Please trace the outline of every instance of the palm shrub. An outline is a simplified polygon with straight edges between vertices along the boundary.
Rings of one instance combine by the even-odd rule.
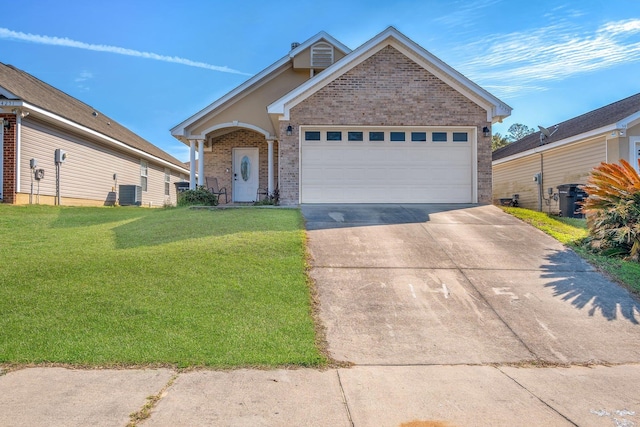
[[[187,190],[183,192],[178,194],[177,206],[216,206],[218,203],[218,199],[216,195],[209,191],[205,186],[199,186],[195,189],[191,190]]]
[[[583,204],[583,211],[586,215],[590,235],[589,242],[592,248],[610,254],[622,255],[636,261],[640,260],[640,176],[634,168],[625,160],[621,160],[620,164],[602,163],[592,171],[587,183],[583,188],[589,196]]]

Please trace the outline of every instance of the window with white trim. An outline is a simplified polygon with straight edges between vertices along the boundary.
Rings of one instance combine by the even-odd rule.
[[[165,196],[170,196],[170,190],[171,176],[169,168],[165,168],[164,173],[164,182]]]
[[[318,42],[311,47],[311,64],[310,64],[312,68],[326,68],[333,64],[334,60],[334,51],[333,46],[328,43],[324,42]]]
[[[148,181],[148,162],[144,160],[140,160],[140,186],[142,187],[142,191],[145,192],[147,191]]]

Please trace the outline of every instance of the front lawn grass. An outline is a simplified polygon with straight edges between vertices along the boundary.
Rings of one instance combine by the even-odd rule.
[[[555,238],[572,249],[598,269],[606,273],[614,280],[623,285],[636,294],[640,295],[640,263],[596,254],[584,247],[583,240],[589,235],[585,219],[556,217],[550,216],[544,213],[521,208],[503,207],[506,212],[534,226]]]
[[[182,208],[164,209],[123,208],[84,208],[0,205],[0,363],[59,363],[90,366],[149,365],[228,367],[253,366],[321,366],[327,361],[316,346],[305,260],[304,237],[301,214],[298,210],[266,209],[191,210]]]

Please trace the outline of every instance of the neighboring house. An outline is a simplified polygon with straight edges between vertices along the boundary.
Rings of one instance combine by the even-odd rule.
[[[197,172],[200,185],[207,176],[217,177],[220,185],[229,189],[233,202],[255,201],[258,188],[279,189],[281,203],[291,205],[303,203],[418,203],[491,203],[491,124],[510,115],[511,108],[390,26],[353,51],[323,31],[303,43],[294,43],[287,55],[210,105],[173,128],[171,134],[191,148],[192,186]],[[202,160],[195,170],[195,151]]]
[[[4,203],[21,204],[34,203],[72,205],[113,205],[119,198],[122,204],[131,202],[145,206],[159,206],[176,203],[175,182],[188,180],[189,170],[178,160],[93,108],[24,72],[12,66],[0,63],[0,177],[0,198]],[[126,185],[123,194],[118,194],[122,184]],[[63,162],[56,162],[56,153],[60,153],[59,159]]]
[[[592,169],[602,162],[617,163],[622,159],[628,161],[637,168],[640,154],[640,93],[627,98],[545,129],[550,136],[546,136],[543,132],[536,132],[493,152],[493,196],[495,203],[501,198],[510,198],[515,194],[519,194],[519,206],[531,209],[547,211],[553,213],[559,213],[559,204],[552,195],[558,193],[558,186],[568,184],[585,184]],[[540,173],[539,180],[533,180]]]

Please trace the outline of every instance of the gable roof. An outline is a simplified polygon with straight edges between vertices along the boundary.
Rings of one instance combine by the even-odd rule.
[[[290,109],[340,76],[364,61],[389,44],[461,93],[487,110],[487,120],[493,122],[499,121],[511,114],[512,108],[476,84],[398,31],[398,30],[391,26],[362,45],[348,55],[336,62],[314,78],[309,80],[273,103],[268,106],[268,113],[282,116],[286,120],[289,116]]]
[[[22,107],[29,111],[43,116],[88,132],[122,148],[128,149],[138,154],[145,154],[149,157],[167,165],[186,171],[183,163],[177,159],[92,107],[42,81],[31,75],[11,65],[7,65],[0,62],[0,99],[15,100],[14,105]]]
[[[541,142],[540,137],[541,131],[526,136],[495,151],[492,155],[492,160],[495,161],[520,154],[539,147],[564,141],[569,142],[591,136],[617,130],[624,130],[640,120],[640,93],[605,106],[552,126],[550,130],[558,127],[551,137],[545,137]]]
[[[344,54],[349,54],[352,50],[325,32],[321,31],[293,49],[286,55],[237,87],[198,112],[183,121],[171,129],[171,134],[175,137],[181,140],[188,136],[186,133],[186,128],[212,112],[236,98],[242,97],[250,90],[254,87],[260,85],[269,80],[281,70],[288,67],[291,63],[291,59],[320,40],[324,40],[330,43]]]

